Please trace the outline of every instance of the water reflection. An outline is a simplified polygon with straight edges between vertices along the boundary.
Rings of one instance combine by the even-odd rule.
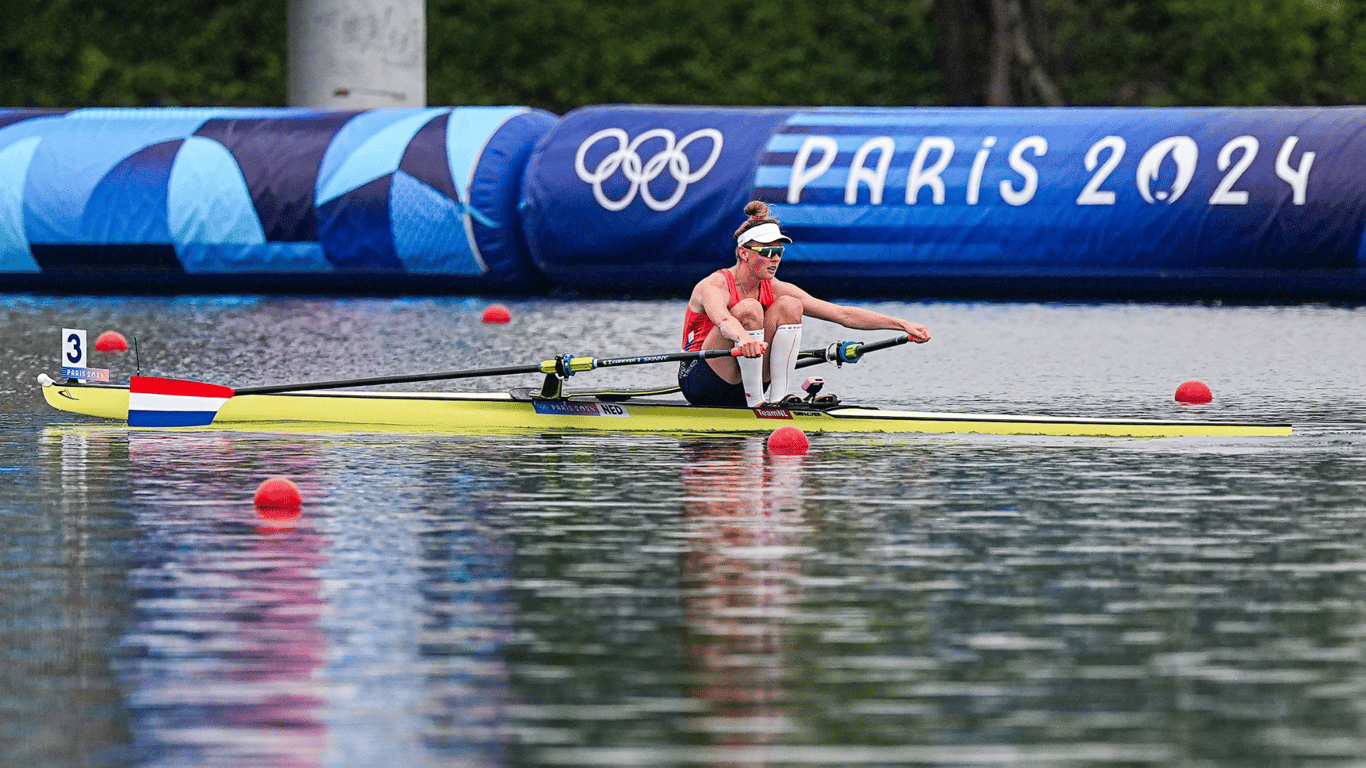
[[[417,730],[433,764],[481,768],[505,765],[506,718],[509,707],[508,669],[503,650],[514,634],[516,617],[511,595],[513,551],[505,536],[499,492],[487,490],[468,462],[433,462],[423,474],[429,496],[424,505],[431,511],[414,526],[419,571],[416,588],[421,597],[422,623],[416,639],[418,658],[416,667],[421,670],[419,714],[424,720]],[[382,752],[374,765],[390,764]]]
[[[798,599],[799,543],[803,532],[803,456],[767,457],[760,439],[731,440],[701,439],[683,442],[682,478],[685,520],[691,546],[683,561],[683,598],[691,695],[708,702],[708,716],[692,723],[708,743],[730,746],[765,745],[792,733],[798,727],[786,711],[785,685],[790,674],[785,635]]]
[[[118,647],[116,668],[126,690],[134,727],[136,752],[153,765],[206,765],[239,763],[298,768],[322,765],[326,749],[326,730],[321,714],[328,695],[320,673],[328,659],[328,641],[321,624],[325,608],[320,570],[327,564],[329,540],[308,520],[289,521],[257,516],[250,505],[251,486],[242,488],[242,475],[259,456],[240,452],[234,442],[220,437],[129,433],[128,440],[133,513],[141,537],[137,561],[129,580],[135,615]],[[319,458],[306,443],[286,462],[304,476]]]
[[[45,430],[30,438],[37,430],[27,424],[22,440],[6,430],[0,445],[3,491],[0,519],[5,523],[0,543],[0,673],[0,763],[8,765],[88,765],[95,761],[117,761],[130,730],[107,653],[130,609],[125,584],[129,563],[130,522],[126,509],[127,488],[121,473],[110,469],[126,462],[126,447],[118,435],[78,429]]]
[[[502,766],[508,675],[502,651],[511,634],[510,549],[499,531],[497,494],[485,494],[482,487],[497,474],[481,463],[499,461],[484,446],[457,441],[424,445],[424,461],[414,464],[411,447],[381,437],[313,440],[272,436],[75,430],[48,434],[54,485],[74,505],[92,504],[105,485],[87,482],[89,474],[116,472],[127,480],[125,527],[136,537],[120,589],[130,605],[120,631],[94,657],[106,661],[129,728],[121,739],[103,735],[103,750],[127,742],[127,763],[154,766],[262,765],[278,767],[456,764],[470,766]],[[252,509],[254,483],[273,474],[288,474],[300,484],[306,502],[303,514],[282,516]],[[374,484],[345,470],[363,462],[388,478],[384,504],[376,504]]]

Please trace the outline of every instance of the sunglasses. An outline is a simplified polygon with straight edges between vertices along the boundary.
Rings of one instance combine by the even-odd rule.
[[[766,259],[771,260],[782,256],[785,250],[783,246],[773,246],[769,247],[759,247],[761,248],[746,247]]]

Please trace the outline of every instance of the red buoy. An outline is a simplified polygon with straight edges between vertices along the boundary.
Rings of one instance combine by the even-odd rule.
[[[506,306],[499,304],[494,304],[487,307],[484,312],[482,318],[482,322],[489,324],[506,324],[512,321],[510,310]]]
[[[770,434],[767,443],[769,453],[773,455],[806,455],[809,450],[809,441],[807,436],[799,427],[788,425],[779,428]]]
[[[302,500],[298,487],[286,477],[272,477],[262,482],[257,488],[254,499],[255,506],[261,515],[270,519],[288,519],[296,516],[301,512]]]
[[[95,344],[95,350],[102,352],[125,352],[128,348],[128,344],[124,336],[119,332],[112,330],[106,330],[97,337]]]
[[[1212,401],[1212,392],[1207,385],[1200,381],[1192,380],[1180,384],[1175,393],[1176,402],[1196,404],[1208,403]]]

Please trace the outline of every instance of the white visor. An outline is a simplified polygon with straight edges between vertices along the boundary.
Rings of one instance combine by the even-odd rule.
[[[767,222],[744,231],[737,238],[737,244],[743,246],[746,242],[769,243],[779,241],[793,243],[791,239],[782,233],[778,225],[774,223]]]

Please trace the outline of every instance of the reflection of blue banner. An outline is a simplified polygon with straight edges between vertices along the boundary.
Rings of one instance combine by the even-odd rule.
[[[928,277],[1138,277],[1194,275],[1336,274],[1354,278],[1363,255],[1366,190],[1354,161],[1366,154],[1366,109],[820,109],[786,113],[760,110],[604,108],[573,113],[546,137],[530,170],[526,195],[533,211],[554,194],[557,229],[537,220],[528,235],[539,266],[557,279],[581,287],[690,286],[707,268],[733,263],[728,235],[741,221],[740,206],[751,197],[769,201],[796,242],[785,257],[785,277],[822,280],[826,285],[878,288]],[[659,129],[680,136],[705,127],[720,133],[728,151],[706,176],[690,156],[691,177],[680,174],[665,141],[617,147]],[[669,206],[628,199],[627,172],[660,180],[688,178],[688,189],[663,187],[654,198],[672,194]],[[578,244],[563,245],[576,225]]]
[[[556,119],[552,114],[516,107],[331,112],[295,109],[175,109],[42,111],[0,110],[0,272],[30,272],[123,270],[185,274],[327,274],[444,276],[479,285],[521,286],[539,281],[525,248],[516,207],[527,155]]]

